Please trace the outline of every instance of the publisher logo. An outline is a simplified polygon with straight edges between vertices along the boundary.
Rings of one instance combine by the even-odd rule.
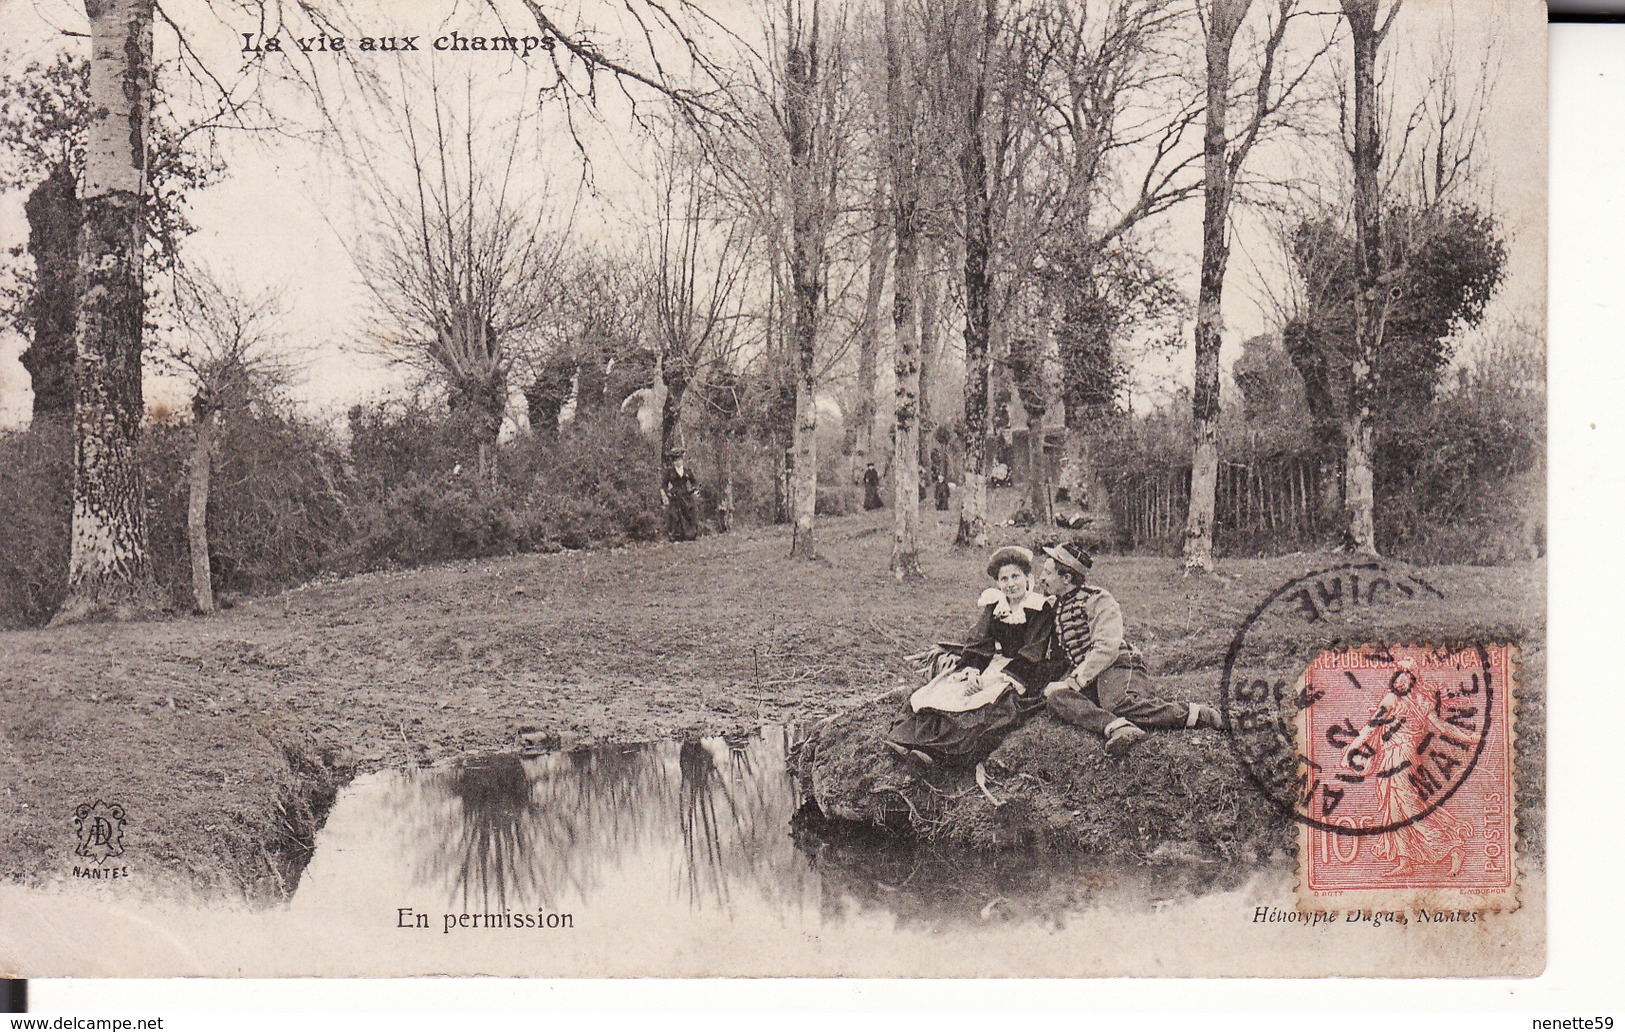
[[[78,844],[74,855],[92,860],[99,865],[110,857],[117,857],[123,855],[124,847],[122,838],[125,821],[125,809],[120,805],[97,800],[94,804],[82,804],[74,810],[74,822],[78,837]]]

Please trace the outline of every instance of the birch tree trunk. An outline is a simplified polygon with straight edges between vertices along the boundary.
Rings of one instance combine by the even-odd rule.
[[[122,616],[158,607],[158,594],[149,564],[143,487],[136,449],[144,408],[141,373],[143,310],[143,199],[147,177],[147,148],[152,82],[152,36],[155,0],[86,0],[91,31],[90,120],[87,130],[76,330],[77,378],[74,501],[67,596],[53,623],[71,622],[108,614]]]
[[[819,8],[814,2],[804,34],[791,29],[787,58],[785,98],[786,110],[785,129],[790,161],[791,245],[790,261],[793,296],[792,348],[795,362],[796,408],[793,467],[791,473],[793,558],[817,558],[813,537],[817,490],[816,348],[823,291],[823,248],[820,213],[822,199],[817,176],[817,97],[820,77]]]
[[[791,558],[817,558],[813,537],[817,495],[817,449],[816,438],[817,424],[814,387],[811,376],[798,370],[796,398],[795,442],[793,448],[793,459],[789,473],[792,510],[792,537]]]
[[[886,187],[884,176],[878,177],[873,200],[874,227],[870,235],[868,254],[868,271],[859,341],[858,382],[852,419],[852,425],[856,463],[860,468],[866,461],[872,461],[877,439],[876,433],[877,413],[879,409],[878,368],[881,334],[881,303],[885,285],[888,244]]]
[[[887,77],[887,139],[890,145],[890,162],[893,234],[896,241],[893,318],[895,337],[895,391],[892,475],[894,494],[894,539],[889,569],[899,581],[924,579],[919,562],[919,393],[920,385],[918,303],[920,273],[918,220],[920,188],[918,178],[913,108],[903,67],[902,46],[896,8],[899,0],[885,0],[884,23]]]
[[[1374,528],[1374,471],[1372,465],[1372,429],[1370,423],[1371,369],[1382,334],[1381,278],[1384,264],[1381,238],[1380,185],[1381,149],[1376,75],[1379,49],[1400,8],[1396,0],[1378,28],[1378,0],[1342,0],[1342,12],[1350,30],[1353,59],[1354,139],[1353,155],[1354,207],[1358,269],[1354,307],[1354,351],[1350,402],[1344,425],[1346,455],[1344,493],[1346,546],[1362,555],[1377,556]]]
[[[188,497],[187,520],[191,575],[195,609],[200,613],[212,613],[215,608],[212,586],[212,574],[208,543],[207,514],[211,482],[213,452],[218,432],[219,412],[211,408],[202,413],[198,419],[191,451],[188,460]]]
[[[1184,569],[1204,571],[1212,569],[1218,469],[1218,439],[1220,408],[1220,356],[1222,321],[1222,295],[1228,256],[1227,221],[1233,184],[1228,156],[1228,125],[1231,54],[1236,36],[1252,0],[1212,0],[1208,8],[1206,47],[1206,124],[1204,136],[1204,207],[1202,256],[1194,350],[1193,433],[1192,474],[1184,546]]]
[[[940,285],[936,267],[936,249],[930,237],[923,235],[917,238],[920,271],[919,284],[919,379],[918,392],[920,452],[922,462],[930,460],[933,452],[932,435],[936,425],[932,414],[931,397],[932,384],[939,357],[938,341]],[[943,455],[941,468],[931,467],[945,478],[949,475],[946,459]]]

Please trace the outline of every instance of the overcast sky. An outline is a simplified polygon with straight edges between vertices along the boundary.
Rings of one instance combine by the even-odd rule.
[[[367,301],[345,243],[356,231],[356,184],[337,148],[291,136],[222,134],[229,176],[191,199],[198,232],[185,245],[192,258],[234,273],[246,286],[281,285],[290,299],[289,333],[307,370],[297,392],[315,410],[333,414],[349,404],[401,388],[407,374],[352,346],[364,333]],[[1509,242],[1511,266],[1490,318],[1543,313],[1545,268],[1546,93],[1544,5],[1534,0],[1407,0],[1396,35],[1396,58],[1416,68],[1443,27],[1455,25],[1462,53],[1473,53],[1492,32],[1502,39],[1500,76],[1491,95],[1483,183]],[[543,149],[536,161],[562,211],[574,209],[574,231],[623,243],[636,234],[647,209],[640,199],[649,154],[626,124],[626,105],[610,90],[604,90],[603,122],[583,129],[593,165],[591,187],[580,192],[580,155],[557,131],[557,113],[549,125],[559,145]],[[1257,220],[1243,215],[1236,234],[1226,296],[1224,366],[1234,362],[1242,339],[1273,327],[1271,247]],[[0,38],[7,40],[7,70],[85,41],[64,37],[58,30],[84,31],[83,9],[67,0],[0,0]],[[354,27],[380,34],[417,34],[420,49],[453,27],[467,35],[501,31],[479,4],[351,2]],[[176,2],[164,4],[188,30],[189,41],[224,80],[239,76],[242,61],[240,33],[259,28],[253,5],[209,10]],[[474,66],[489,93],[482,110],[493,117],[532,91],[520,65],[505,55],[440,56],[437,66],[452,74]],[[1196,199],[1154,228],[1158,251],[1178,271],[1193,302],[1200,237],[1200,201]],[[26,415],[31,398],[18,357],[23,341],[8,331],[0,342],[0,425],[14,425]],[[1190,378],[1189,348],[1169,359],[1144,363],[1136,379],[1136,404],[1150,404]],[[266,103],[295,130],[318,124],[306,100],[294,87],[270,85],[264,92]],[[375,118],[347,101],[341,78],[324,72],[318,58],[295,56],[308,75],[313,69],[346,120]],[[0,197],[0,245],[8,247],[27,238],[20,193]],[[754,17],[744,3],[712,7],[750,36]],[[152,383],[152,395],[178,401],[183,393],[176,385]],[[173,48],[174,33],[159,28],[159,52]],[[431,50],[408,61],[437,61]]]

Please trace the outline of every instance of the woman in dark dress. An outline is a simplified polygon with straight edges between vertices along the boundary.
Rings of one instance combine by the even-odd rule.
[[[668,535],[672,541],[692,541],[698,537],[698,520],[696,511],[697,485],[694,476],[686,469],[683,450],[674,449],[666,453],[667,469],[661,485],[661,499],[665,509]]]
[[[884,742],[892,751],[920,762],[970,766],[986,757],[1008,733],[1044,708],[1043,689],[1050,679],[1048,652],[1054,617],[1053,602],[1031,590],[1032,552],[1014,545],[997,550],[986,568],[999,587],[987,589],[978,600],[981,610],[969,641],[955,656],[941,657],[931,683],[911,695]]]
[[[865,510],[871,511],[883,507],[883,501],[879,492],[880,476],[873,463],[868,463],[862,475],[862,481],[865,493],[863,503]]]

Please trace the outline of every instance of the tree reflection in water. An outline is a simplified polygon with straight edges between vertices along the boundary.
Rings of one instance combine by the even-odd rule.
[[[380,775],[362,795],[339,799],[328,829],[344,827],[333,869],[310,883],[341,893],[384,888],[377,879],[411,879],[399,889],[423,889],[465,913],[631,906],[657,925],[672,908],[722,916],[725,927],[756,928],[765,920],[803,928],[838,925],[859,915],[877,915],[898,925],[938,930],[991,923],[1054,927],[1102,906],[1158,907],[1210,892],[1233,890],[1260,869],[1251,865],[1191,863],[1122,867],[1080,854],[1036,849],[997,853],[954,850],[826,824],[809,809],[792,821],[800,796],[787,770],[788,732],[774,727],[758,735],[573,751],[524,760],[512,755],[475,758],[441,769]]]
[[[393,779],[383,799],[420,886],[444,886],[446,898],[466,911],[540,908],[586,900],[623,877],[646,878],[651,859],[672,873],[666,890],[693,909],[728,908],[742,891],[777,904],[816,906],[817,878],[789,835],[789,819],[796,805],[793,783],[785,768],[786,732],[771,728],[765,735],[580,750],[527,760],[508,755],[473,758],[449,767]],[[659,891],[659,887],[639,883],[637,892]]]
[[[787,731],[773,729],[760,737],[731,736],[686,743],[679,747],[679,834],[683,845],[676,884],[681,896],[696,910],[714,907],[732,913],[734,891],[742,889],[782,907],[814,904],[819,886],[807,859],[796,849],[788,827],[798,801],[786,761]]]

